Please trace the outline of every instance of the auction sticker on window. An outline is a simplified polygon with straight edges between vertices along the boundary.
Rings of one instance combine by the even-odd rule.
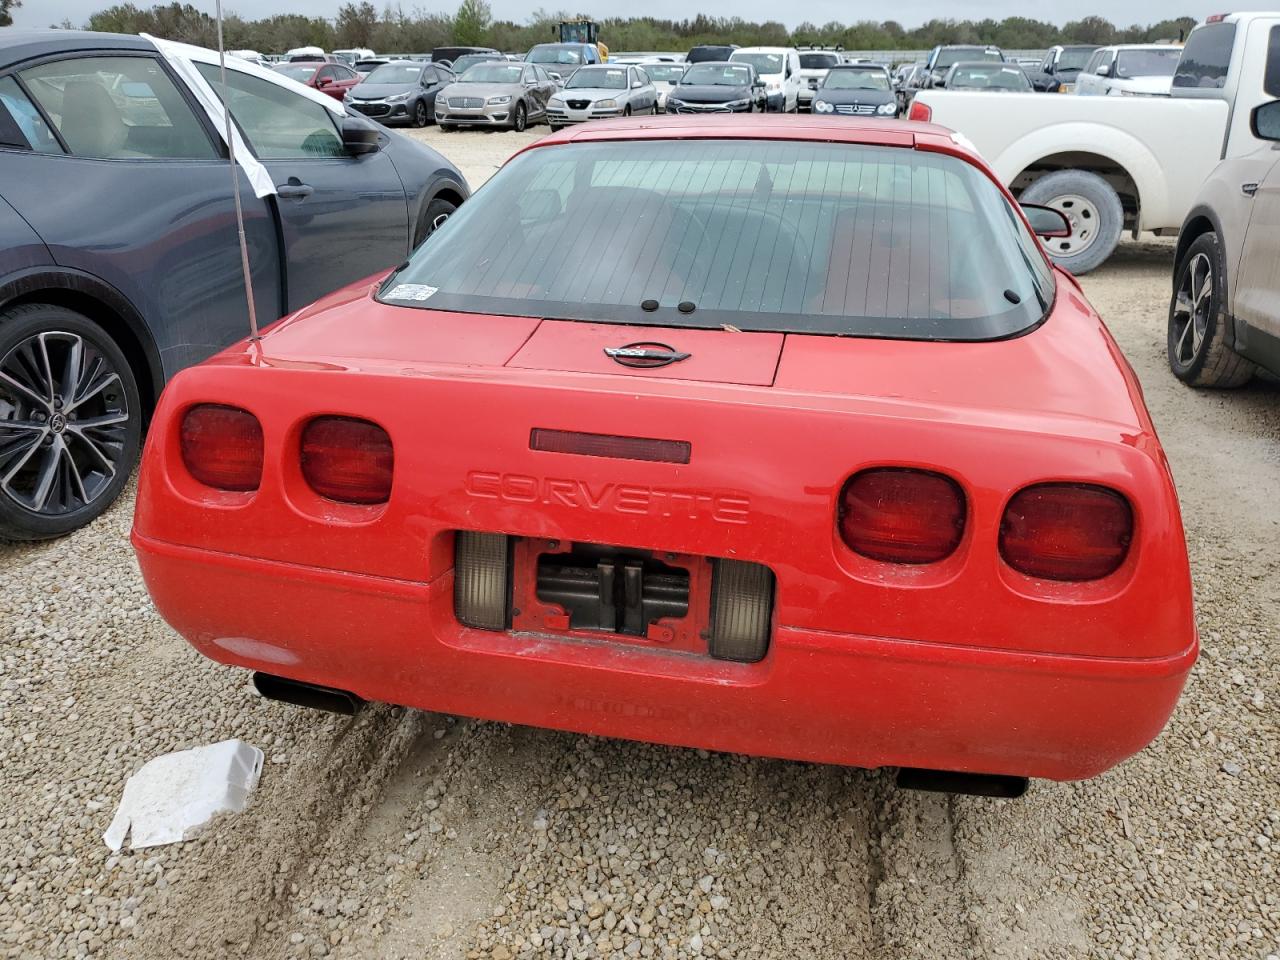
[[[438,292],[438,288],[424,284],[402,283],[395,286],[385,295],[384,299],[411,301],[425,301]]]

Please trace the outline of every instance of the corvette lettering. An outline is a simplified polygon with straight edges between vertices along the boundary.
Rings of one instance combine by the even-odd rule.
[[[749,520],[750,502],[746,495],[702,490],[685,490],[624,483],[597,483],[571,478],[540,478],[519,474],[473,471],[467,475],[465,490],[469,496],[485,499],[497,499],[513,503],[530,503],[643,516],[690,519],[708,518],[721,523],[744,524]]]

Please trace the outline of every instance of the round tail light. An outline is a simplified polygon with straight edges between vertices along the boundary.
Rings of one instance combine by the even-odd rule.
[[[301,471],[307,483],[317,494],[336,501],[368,505],[388,502],[391,490],[394,460],[392,440],[383,428],[366,420],[332,416],[315,418],[304,428],[301,439]]]
[[[839,531],[844,542],[855,552],[875,560],[908,564],[925,564],[940,561],[954,552],[962,538],[966,520],[966,504],[963,492],[955,481],[938,473],[905,468],[875,468],[858,473],[846,484],[840,500]]]
[[[261,481],[264,451],[262,427],[256,417],[247,411],[236,407],[211,404],[201,404],[190,408],[183,416],[180,431],[180,446],[182,459],[189,473],[200,483],[220,490],[244,492],[257,490]]]
[[[1023,489],[1012,498],[1005,510],[1000,527],[999,548],[1004,561],[1015,570],[1028,576],[1056,581],[1085,581],[1099,579],[1117,571],[1127,556],[1133,535],[1133,515],[1129,502],[1118,492],[1101,486],[1082,484],[1040,484]]]

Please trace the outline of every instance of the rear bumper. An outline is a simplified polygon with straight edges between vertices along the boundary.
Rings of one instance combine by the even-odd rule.
[[[1143,748],[1163,728],[1195,659],[1197,643],[1171,658],[1127,659],[1046,655],[777,627],[763,662],[739,664],[618,644],[485,632],[462,627],[453,616],[451,571],[424,584],[258,560],[164,543],[134,533],[133,541],[145,581],[160,612],[200,652],[216,661],[354,692],[363,698],[493,720],[652,742],[861,767],[907,766],[1068,780],[1094,776]]]

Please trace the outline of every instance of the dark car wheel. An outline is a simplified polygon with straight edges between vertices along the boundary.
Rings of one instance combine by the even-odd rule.
[[[457,205],[445,199],[437,198],[430,201],[420,219],[414,242],[415,249],[442,225],[457,209]]]
[[[424,100],[418,100],[413,108],[412,125],[419,128],[424,127],[429,123],[429,112],[426,104]]]
[[[628,105],[624,105],[623,116],[631,116],[631,108],[630,104],[626,104]]]
[[[1210,232],[1199,237],[1189,246],[1177,268],[1168,321],[1167,350],[1170,367],[1175,376],[1193,386],[1228,388],[1241,386],[1253,376],[1256,368],[1227,345],[1226,337],[1230,319],[1226,312],[1226,285],[1221,241],[1216,233]]]
[[[122,351],[101,328],[81,314],[53,305],[25,304],[0,312],[0,537],[33,541],[67,534],[97,517],[113,503],[126,483],[139,453],[142,413],[136,379]]]
[[[527,110],[525,104],[522,102],[517,104],[514,113],[512,123],[512,129],[516,132],[522,132],[526,129],[527,123]]]

